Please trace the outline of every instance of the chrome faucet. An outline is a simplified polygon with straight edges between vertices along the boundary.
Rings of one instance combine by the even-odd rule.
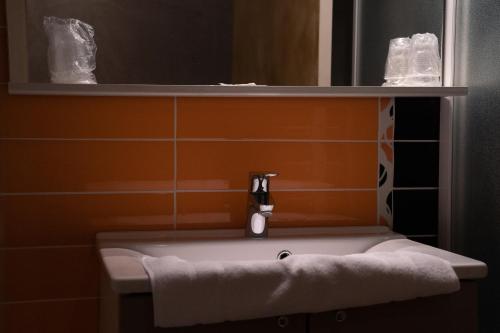
[[[247,211],[247,215],[246,236],[250,238],[266,238],[268,233],[268,219],[272,214],[274,207],[274,201],[270,193],[270,178],[279,175],[276,173],[250,173],[250,180],[248,200]]]

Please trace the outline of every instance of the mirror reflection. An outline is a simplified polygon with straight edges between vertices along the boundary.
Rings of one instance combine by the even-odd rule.
[[[417,32],[432,32],[441,40],[443,1],[401,0],[356,1],[346,0],[158,0],[151,1],[131,0],[25,0],[27,60],[27,82],[40,83],[52,82],[49,67],[49,39],[43,23],[44,17],[75,18],[90,25],[96,33],[93,37],[97,46],[95,75],[97,83],[108,84],[215,85],[220,83],[235,84],[254,83],[260,85],[295,86],[366,85],[381,85],[389,40],[394,37],[407,36]]]

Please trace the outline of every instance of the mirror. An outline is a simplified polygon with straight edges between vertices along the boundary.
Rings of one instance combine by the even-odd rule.
[[[47,52],[48,40],[43,25],[43,17],[48,16],[76,18],[94,27],[97,47],[95,75],[99,84],[215,85],[222,83],[234,84],[255,83],[259,85],[288,86],[381,85],[389,39],[418,32],[434,32],[441,41],[444,1],[399,0],[149,0],[7,0],[11,79],[15,83],[50,83]]]

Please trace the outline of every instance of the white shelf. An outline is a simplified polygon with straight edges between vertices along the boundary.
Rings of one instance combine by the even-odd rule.
[[[355,87],[345,86],[326,87],[298,86],[176,86],[172,85],[104,84],[93,85],[65,84],[9,83],[9,93],[16,95],[52,95],[95,96],[202,96],[225,97],[245,97],[249,96],[264,97],[420,97],[432,97],[465,96],[468,92],[468,87],[383,87],[359,86]]]

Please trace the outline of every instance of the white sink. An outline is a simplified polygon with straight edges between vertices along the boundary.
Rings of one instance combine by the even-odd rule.
[[[475,279],[484,278],[487,274],[487,266],[482,262],[456,254],[409,240],[385,227],[378,226],[374,227],[350,227],[269,229],[269,238],[260,240],[244,238],[244,230],[164,231],[138,232],[120,232],[98,233],[97,238],[98,247],[113,290],[117,293],[139,293],[151,291],[149,280],[140,260],[143,255],[158,257],[171,255],[190,261],[218,260],[222,261],[241,260],[275,260],[281,251],[286,250],[294,254],[322,254],[341,255],[374,251],[393,251],[402,249],[434,255],[449,261],[460,279]]]

